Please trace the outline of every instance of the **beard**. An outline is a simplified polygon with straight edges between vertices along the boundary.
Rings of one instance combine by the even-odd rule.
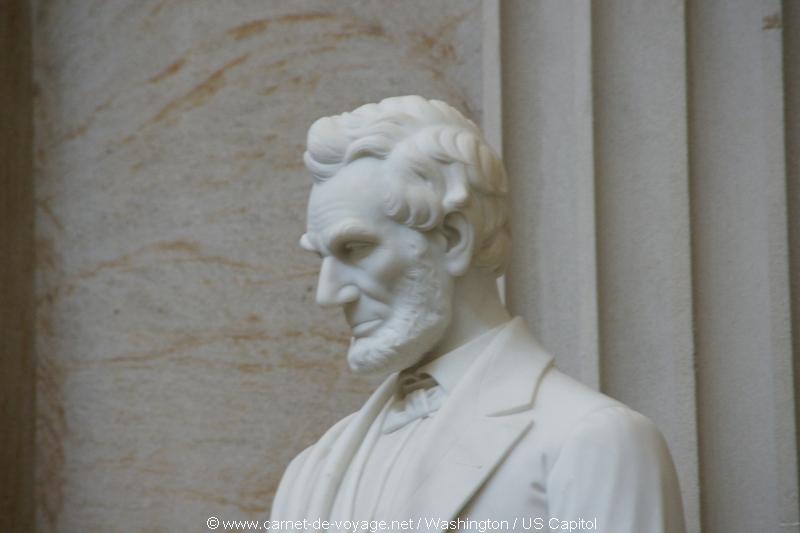
[[[438,272],[429,256],[421,259],[419,264],[410,270],[402,280],[398,291],[399,295],[392,316],[378,329],[370,335],[362,338],[353,338],[347,356],[350,367],[355,373],[363,375],[378,375],[402,370],[416,364],[439,342],[450,324],[452,295],[452,281]]]

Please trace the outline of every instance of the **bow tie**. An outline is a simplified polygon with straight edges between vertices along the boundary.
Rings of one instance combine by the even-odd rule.
[[[390,433],[403,427],[414,420],[427,417],[440,408],[446,395],[434,378],[427,374],[410,372],[402,372],[398,379],[398,387],[401,397],[394,402],[386,416],[382,429],[383,433]]]

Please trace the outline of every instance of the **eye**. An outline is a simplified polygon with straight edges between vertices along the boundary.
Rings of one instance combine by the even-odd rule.
[[[342,255],[352,260],[360,259],[367,256],[374,249],[376,245],[374,242],[364,241],[349,241],[342,245],[341,250]]]

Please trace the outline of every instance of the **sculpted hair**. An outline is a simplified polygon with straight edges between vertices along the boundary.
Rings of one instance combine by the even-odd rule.
[[[507,202],[507,178],[502,162],[484,140],[478,127],[455,109],[442,101],[425,99],[418,96],[386,98],[378,103],[364,105],[351,112],[319,119],[309,129],[304,161],[316,184],[327,181],[348,164],[360,158],[369,157],[385,160],[387,191],[384,203],[385,213],[396,221],[423,232],[437,228],[449,213],[460,212],[472,223],[476,239],[473,264],[499,275],[505,270],[510,250],[510,233]]]

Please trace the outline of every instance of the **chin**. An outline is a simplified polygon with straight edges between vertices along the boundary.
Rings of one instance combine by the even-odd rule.
[[[403,370],[416,364],[440,341],[449,325],[449,314],[427,313],[422,317],[418,316],[412,321],[398,320],[399,324],[387,323],[369,336],[353,339],[348,354],[348,363],[353,372],[362,375],[375,375],[386,374]]]
[[[348,361],[351,368],[356,374],[367,375],[386,374],[403,370],[416,364],[440,342],[450,324],[452,313],[453,284],[451,279],[437,269],[430,257],[423,257],[416,266],[408,271],[397,293],[398,297],[393,306],[393,313],[377,330],[364,337],[353,338],[348,353]]]

